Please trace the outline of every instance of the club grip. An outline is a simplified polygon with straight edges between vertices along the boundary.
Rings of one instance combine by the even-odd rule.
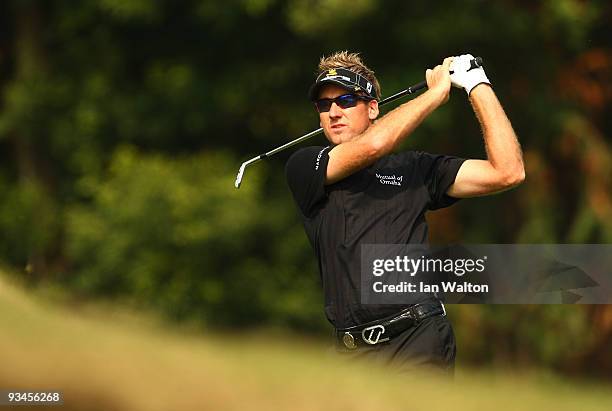
[[[483,61],[482,57],[476,57],[470,61],[470,69],[474,69],[480,67],[482,67]]]

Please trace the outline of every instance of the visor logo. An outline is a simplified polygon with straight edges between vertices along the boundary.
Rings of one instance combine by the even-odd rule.
[[[337,75],[337,73],[335,69],[331,69],[329,70],[328,71],[328,76],[333,76]]]
[[[330,80],[341,79],[347,82],[351,82],[351,79],[348,77],[340,75],[328,75],[320,81]]]

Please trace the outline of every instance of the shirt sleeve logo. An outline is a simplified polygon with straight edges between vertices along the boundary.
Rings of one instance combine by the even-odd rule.
[[[316,159],[315,166],[315,171],[319,169],[320,165],[320,161],[324,151],[328,149],[329,147],[330,146],[323,148],[318,154]]]

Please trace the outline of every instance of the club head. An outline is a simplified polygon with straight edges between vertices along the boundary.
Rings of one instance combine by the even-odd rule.
[[[246,162],[240,166],[238,173],[236,177],[235,184],[234,184],[236,189],[239,189],[241,184],[242,180],[246,165]]]

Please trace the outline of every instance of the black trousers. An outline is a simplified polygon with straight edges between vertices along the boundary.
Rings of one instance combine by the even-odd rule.
[[[339,349],[342,356],[348,359],[361,359],[374,362],[391,368],[401,373],[412,373],[419,370],[428,370],[439,371],[448,375],[454,375],[454,371],[456,352],[456,342],[452,326],[446,316],[435,316],[426,319],[417,324],[412,326],[388,342],[352,350]]]

